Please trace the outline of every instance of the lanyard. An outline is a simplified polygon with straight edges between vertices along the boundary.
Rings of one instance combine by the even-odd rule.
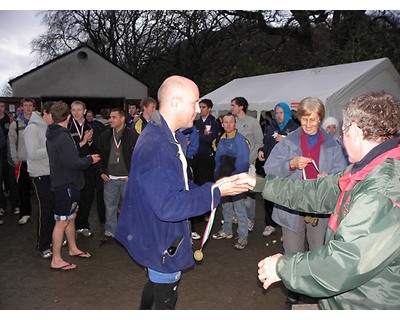
[[[115,134],[115,130],[113,130],[113,137],[114,143],[116,147],[117,151],[119,149],[122,139],[119,140],[119,142],[117,142]]]
[[[75,127],[80,139],[81,142],[83,138],[84,122],[83,120],[80,131],[79,128],[77,124],[77,122],[74,118],[73,121]]]
[[[116,147],[116,154],[115,154],[117,158],[117,163],[119,163],[120,152],[119,150],[120,144],[121,146],[122,139],[120,139],[117,143],[117,140],[115,135],[115,131],[113,128],[113,137],[114,143]]]
[[[312,164],[313,164],[315,168],[318,173],[320,172],[318,167],[313,159],[312,160]],[[302,171],[303,176],[303,180],[307,180],[305,169],[304,167]]]

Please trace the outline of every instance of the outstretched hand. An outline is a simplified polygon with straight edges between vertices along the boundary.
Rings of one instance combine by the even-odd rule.
[[[219,188],[222,196],[227,196],[236,195],[253,189],[255,185],[256,179],[245,172],[240,174],[234,175],[229,177],[225,177],[218,180],[215,184],[220,184],[218,188]]]
[[[251,190],[255,187],[256,183],[256,176],[246,173],[240,173],[239,175],[238,173],[235,183],[239,185],[245,185]]]
[[[278,259],[283,255],[279,253],[272,256],[267,257],[259,262],[258,265],[258,276],[259,280],[263,283],[263,288],[266,289],[272,284],[281,280],[277,274],[276,271],[276,266]]]

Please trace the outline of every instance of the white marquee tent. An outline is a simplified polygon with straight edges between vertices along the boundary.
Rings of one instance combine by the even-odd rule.
[[[278,102],[286,102],[291,108],[296,108],[299,102],[305,97],[311,96],[318,98],[326,105],[326,116],[335,116],[340,122],[342,118],[342,110],[350,99],[362,93],[373,91],[384,91],[392,94],[400,100],[400,76],[388,58],[383,58],[374,60],[302,70],[235,79],[203,97],[213,100],[213,112],[216,116],[230,111],[230,102],[234,97],[241,96],[246,98],[249,103],[249,111],[257,111],[258,120],[262,111],[271,111]]]

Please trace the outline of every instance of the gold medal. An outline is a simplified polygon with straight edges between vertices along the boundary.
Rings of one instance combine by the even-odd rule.
[[[319,219],[318,218],[314,218],[312,224],[313,228],[314,227],[318,226]]]
[[[305,223],[308,224],[312,221],[312,217],[310,216],[305,216],[304,219]]]
[[[120,156],[120,152],[118,148],[115,154],[118,159]]]
[[[201,248],[200,250],[196,250],[194,253],[194,257],[196,261],[201,261],[203,258],[203,254]]]

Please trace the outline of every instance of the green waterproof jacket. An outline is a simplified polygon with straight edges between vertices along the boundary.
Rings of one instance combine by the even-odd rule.
[[[313,213],[336,212],[331,217],[324,246],[305,253],[286,254],[277,262],[277,272],[286,287],[290,290],[320,299],[319,303],[320,309],[400,309],[400,146],[383,154],[375,161],[359,172],[350,175],[350,167],[344,172],[328,176],[319,180],[289,180],[268,174],[264,179],[258,178],[254,191],[262,191],[263,197],[268,200],[296,210]],[[348,180],[354,180],[350,188],[341,195],[339,180],[342,176]]]

